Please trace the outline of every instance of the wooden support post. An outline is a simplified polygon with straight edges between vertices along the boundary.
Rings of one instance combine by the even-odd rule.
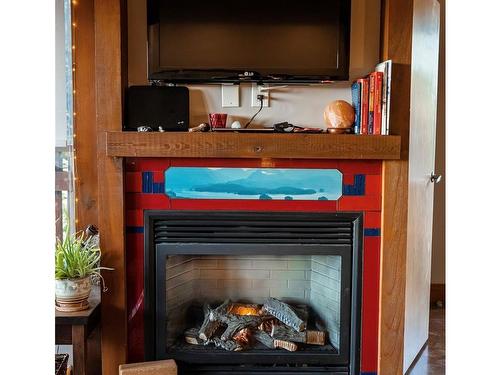
[[[87,369],[87,343],[86,336],[87,334],[85,325],[73,325],[72,328],[73,359],[74,369],[74,375],[84,375],[88,374]]]
[[[411,50],[412,34],[413,0],[384,0],[382,8],[382,28],[381,60],[392,59],[393,67],[391,102],[391,134],[401,136],[401,160],[394,161],[384,160],[382,174],[382,206],[380,280],[379,344],[378,373],[386,375],[402,375],[403,370],[405,291],[407,234],[408,182],[408,160],[410,97]]]
[[[118,371],[119,365],[127,362],[127,316],[126,293],[126,263],[124,221],[123,182],[123,162],[121,158],[111,158],[106,155],[105,131],[119,131],[122,126],[122,99],[127,75],[123,62],[124,51],[122,47],[127,35],[122,30],[126,15],[126,3],[122,0],[100,0],[95,2],[95,67],[96,89],[96,126],[98,139],[97,148],[97,162],[100,242],[103,255],[102,262],[103,266],[113,267],[114,271],[104,274],[109,291],[102,294],[102,357],[103,375],[115,375]]]

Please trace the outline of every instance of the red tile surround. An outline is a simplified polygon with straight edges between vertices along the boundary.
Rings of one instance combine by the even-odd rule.
[[[359,211],[364,213],[364,225],[365,229],[363,255],[361,360],[361,372],[375,374],[377,370],[378,341],[379,278],[380,256],[381,195],[381,161],[335,160],[247,159],[188,159],[148,158],[127,158],[125,172],[126,242],[127,264],[128,338],[129,363],[143,360],[143,295],[144,236],[140,229],[144,226],[143,211],[148,209],[165,210],[246,210],[293,211],[312,212]],[[364,175],[364,195],[344,195],[336,201],[232,200],[186,199],[170,199],[164,194],[142,192],[142,172],[152,172],[154,183],[164,183],[164,171],[171,166],[228,167],[311,168],[337,168],[343,175],[343,185],[354,185],[356,175]]]

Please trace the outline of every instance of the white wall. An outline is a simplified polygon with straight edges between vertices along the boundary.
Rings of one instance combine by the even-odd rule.
[[[287,121],[297,125],[318,126],[324,127],[323,110],[331,100],[342,99],[351,102],[350,82],[340,82],[331,85],[313,86],[296,86],[272,92],[270,98],[270,107],[264,108],[256,119],[253,123],[268,126],[278,122]],[[380,16],[380,0],[352,0],[350,70],[351,80],[373,71],[375,64],[379,62]],[[223,112],[229,114],[228,124],[237,119],[244,123],[259,109],[250,106],[251,94],[250,84],[242,84],[240,90],[240,108],[221,108],[221,90],[220,85],[190,85],[190,96],[191,126],[195,126],[202,122],[208,122],[207,113],[212,112]],[[128,77],[129,85],[147,84],[147,59],[146,0],[128,0]]]

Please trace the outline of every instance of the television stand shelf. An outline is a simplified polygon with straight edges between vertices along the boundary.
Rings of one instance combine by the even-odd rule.
[[[165,132],[106,132],[106,155],[114,157],[183,157],[216,158],[270,158],[333,159],[400,159],[401,136],[350,135],[320,134],[306,134],[302,133],[286,134],[279,133],[265,134]]]

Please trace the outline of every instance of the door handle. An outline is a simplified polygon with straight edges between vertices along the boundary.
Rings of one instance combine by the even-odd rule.
[[[439,183],[441,181],[442,177],[442,175],[433,174],[435,173],[433,171],[431,174],[430,181],[435,184]]]

